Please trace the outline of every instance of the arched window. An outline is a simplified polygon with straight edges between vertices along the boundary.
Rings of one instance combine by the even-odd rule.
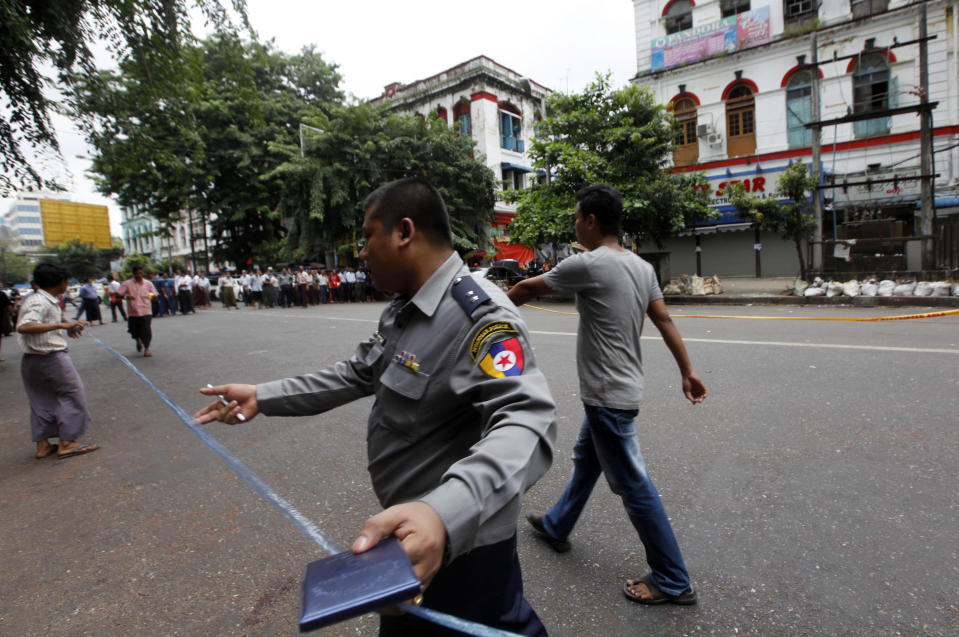
[[[669,5],[664,14],[666,33],[670,34],[686,30],[692,28],[692,11],[693,3],[689,0],[676,0]]]
[[[889,66],[886,56],[881,53],[871,53],[862,56],[857,62],[853,70],[853,113],[858,114],[880,111],[895,107],[896,83],[895,78],[890,79]],[[854,133],[857,138],[889,133],[891,125],[891,118],[887,116],[854,122]]]
[[[470,113],[471,105],[470,101],[466,100],[460,100],[454,107],[453,112],[458,134],[466,136],[471,136],[471,117]]]
[[[524,142],[522,138],[522,128],[521,111],[515,106],[508,102],[499,102],[499,116],[501,147],[505,149],[522,153],[524,150]]]
[[[695,101],[689,97],[684,97],[676,100],[673,104],[673,112],[675,131],[676,135],[674,140],[673,161],[674,165],[679,166],[694,164],[698,161],[699,147],[697,136],[697,113]]]
[[[729,94],[726,101],[727,135],[727,156],[734,157],[753,154],[756,148],[755,135],[755,110],[753,93],[750,87],[743,83],[734,87]]]
[[[437,118],[442,119],[443,121],[448,123],[448,113],[446,108],[442,106],[437,106]]]
[[[792,74],[789,78],[786,89],[786,99],[788,142],[789,148],[803,148],[812,146],[812,131],[804,126],[811,121],[811,105],[812,69],[803,69]]]

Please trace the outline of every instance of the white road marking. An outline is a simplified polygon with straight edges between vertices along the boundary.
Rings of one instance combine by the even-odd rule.
[[[722,339],[689,338],[683,337],[684,342],[690,342],[764,346],[810,348],[844,349],[876,351],[947,354],[959,355],[959,349],[898,347],[890,346],[857,345],[822,343],[806,343],[775,341],[758,341]],[[530,330],[531,334],[575,337],[577,333],[569,332],[534,331]],[[643,336],[641,340],[652,340],[661,341],[661,337],[651,336]]]

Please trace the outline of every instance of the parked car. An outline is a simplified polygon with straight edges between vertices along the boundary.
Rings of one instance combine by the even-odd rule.
[[[493,262],[486,270],[484,277],[507,289],[510,288],[520,281],[526,278],[520,269],[518,261],[511,259],[506,259]]]

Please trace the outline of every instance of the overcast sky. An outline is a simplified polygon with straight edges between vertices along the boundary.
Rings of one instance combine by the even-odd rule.
[[[292,53],[313,44],[327,62],[336,63],[343,78],[342,90],[358,98],[368,99],[380,95],[384,86],[394,81],[407,84],[430,76],[481,54],[549,88],[563,92],[582,90],[598,72],[611,72],[614,86],[624,85],[635,73],[635,43],[633,3],[629,0],[594,0],[589,3],[572,0],[502,2],[498,0],[459,3],[424,0],[355,0],[346,3],[311,0],[247,0],[249,19],[261,40],[273,39],[277,49]],[[57,126],[67,166],[56,172],[72,176],[72,196],[77,201],[109,205],[112,234],[120,236],[120,210],[113,201],[98,194],[84,172],[88,165],[89,148],[68,121],[58,117]]]

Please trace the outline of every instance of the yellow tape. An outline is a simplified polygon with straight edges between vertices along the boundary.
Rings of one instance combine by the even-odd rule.
[[[670,314],[674,318],[698,318],[721,319],[768,320],[788,320],[821,321],[871,322],[929,318],[953,315],[959,315],[959,309],[936,312],[897,316],[860,318],[854,317],[801,317],[767,316],[721,315],[700,315]],[[526,307],[548,312],[573,316],[579,316],[574,312],[564,312],[527,304]]]

